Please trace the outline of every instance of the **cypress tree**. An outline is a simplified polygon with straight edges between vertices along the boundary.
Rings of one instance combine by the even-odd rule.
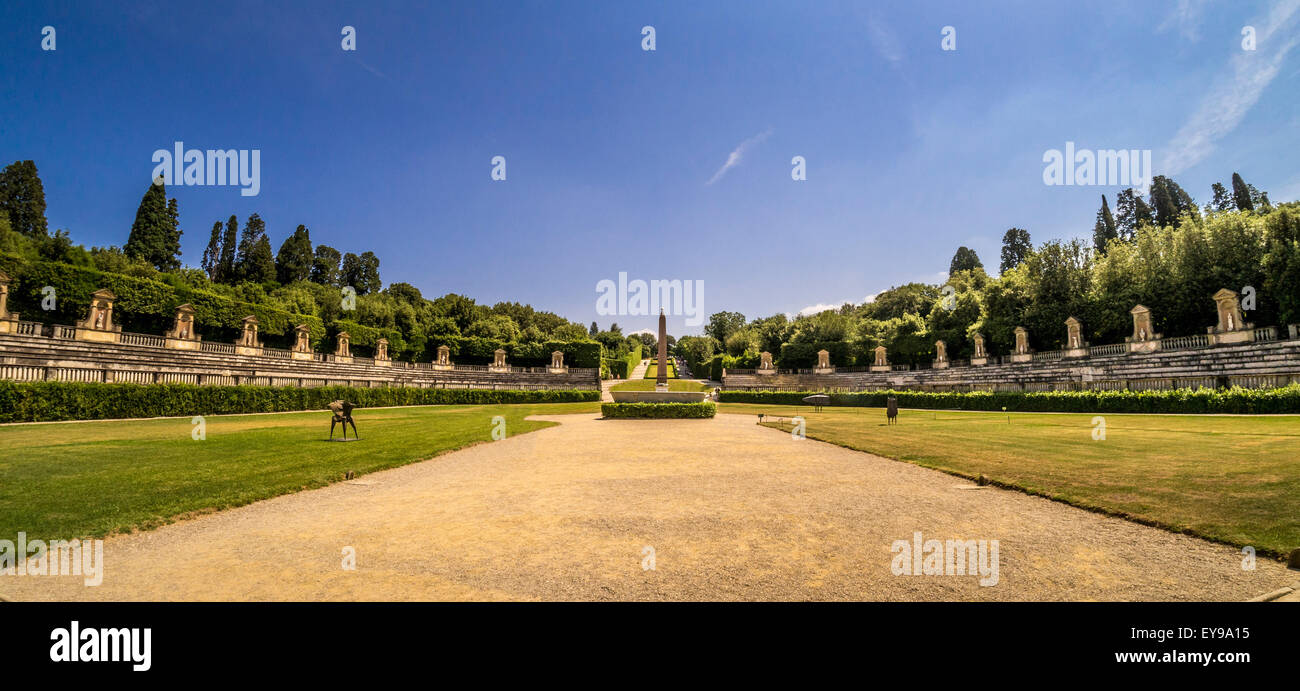
[[[48,236],[48,226],[45,214],[46,208],[43,186],[33,161],[25,160],[12,163],[0,172],[0,211],[7,212],[11,229],[30,237],[41,238]]]
[[[221,279],[220,273],[221,267],[221,256],[222,252],[221,237],[223,230],[223,224],[217,220],[212,228],[210,238],[202,256],[201,267],[208,275],[210,280],[218,283]]]
[[[1019,228],[1010,228],[1004,235],[1002,242],[999,273],[1004,273],[1022,263],[1032,250],[1031,238],[1027,230]]]
[[[228,219],[221,242],[221,251],[219,261],[219,269],[220,281],[224,283],[236,283],[236,261],[238,242],[238,221],[236,216],[232,214]]]
[[[1102,204],[1097,214],[1093,234],[1094,247],[1098,253],[1105,253],[1107,243],[1111,240],[1118,238],[1117,226],[1110,210],[1106,197],[1102,194]]]
[[[1238,173],[1234,172],[1232,177],[1233,195],[1233,199],[1238,210],[1245,211],[1254,211],[1254,206],[1249,187]]]
[[[178,209],[175,199],[166,200],[164,178],[160,176],[147,189],[137,209],[137,215],[123,250],[127,256],[142,259],[161,271],[179,269],[180,231],[178,227]]]
[[[282,284],[286,284],[309,279],[313,264],[313,255],[308,229],[303,225],[299,225],[292,235],[283,242],[275,258],[277,280]]]

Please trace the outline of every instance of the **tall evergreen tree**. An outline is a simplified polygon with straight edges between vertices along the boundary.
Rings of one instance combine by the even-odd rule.
[[[983,267],[982,263],[979,259],[977,253],[973,250],[964,246],[958,248],[950,262],[949,273],[950,276],[960,271],[968,271]]]
[[[33,161],[25,160],[12,163],[0,172],[0,211],[7,212],[11,229],[30,237],[43,238],[48,235],[48,226],[45,214],[46,208],[43,186]]]
[[[1232,177],[1233,197],[1237,209],[1241,211],[1254,211],[1254,206],[1249,187],[1238,173],[1234,172]]]
[[[127,256],[142,259],[162,272],[179,269],[180,238],[181,231],[178,227],[178,210],[175,199],[167,200],[165,192],[165,181],[160,175],[147,189],[139,205],[136,217],[123,250]]]
[[[239,242],[236,260],[235,282],[246,282],[262,283],[275,280],[275,266],[273,253],[265,232],[265,224],[256,212],[249,216]]]
[[[1030,235],[1027,230],[1013,227],[1006,231],[1002,239],[1001,258],[999,273],[1005,273],[1022,263],[1032,251],[1032,245]]]
[[[201,267],[213,282],[220,282],[221,258],[222,249],[221,242],[221,237],[223,230],[223,224],[217,220],[212,228],[209,241],[204,251],[201,263]]]
[[[359,256],[352,253],[346,253],[343,258],[341,269],[341,279],[344,285],[352,287],[358,295],[362,295],[377,292],[382,288],[379,275],[379,260],[373,252],[366,251]]]
[[[1233,201],[1232,197],[1228,192],[1225,186],[1218,182],[1212,184],[1213,199],[1210,206],[1214,211],[1226,211],[1233,207]]]
[[[593,338],[599,333],[598,325],[596,321],[593,321],[588,331],[588,335]]]
[[[286,238],[282,244],[275,258],[277,279],[282,285],[309,279],[313,263],[313,255],[308,229],[303,225],[299,225],[293,234]]]
[[[314,251],[310,279],[314,283],[327,286],[339,286],[339,271],[341,259],[341,253],[336,249],[323,244],[316,246]]]
[[[225,283],[237,283],[236,272],[236,264],[239,230],[237,216],[232,214],[227,221],[221,241],[221,249],[218,264],[219,281]]]
[[[1103,193],[1101,206],[1097,214],[1093,234],[1094,249],[1099,253],[1105,254],[1107,242],[1118,238],[1117,226],[1111,212],[1105,195]]]

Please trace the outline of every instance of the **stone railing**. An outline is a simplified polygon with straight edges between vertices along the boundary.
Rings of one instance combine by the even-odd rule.
[[[1254,340],[1257,342],[1264,342],[1278,340],[1278,331],[1277,327],[1269,326],[1271,327],[1262,327],[1254,329]]]
[[[127,345],[131,345],[153,347],[165,347],[165,340],[163,337],[134,333],[124,332],[120,334],[120,343]]]
[[[53,325],[51,337],[57,339],[75,339],[76,335],[76,328],[71,326],[59,325]]]
[[[1211,346],[1208,336],[1204,335],[1194,335],[1179,337],[1162,339],[1159,344],[1162,350],[1177,350],[1201,348],[1207,348]]]
[[[1052,351],[1044,351],[1032,353],[1032,361],[1051,361],[1064,359],[1064,351],[1058,350]]]
[[[1128,352],[1128,344],[1109,344],[1111,345],[1093,346],[1088,348],[1089,357],[1101,357],[1106,356],[1121,355]]]
[[[290,351],[286,349],[270,348],[262,348],[262,355],[269,357],[281,359],[291,359],[292,356]]]
[[[202,342],[199,349],[204,352],[214,353],[228,355],[236,355],[236,346],[232,344],[210,342]]]
[[[43,324],[37,322],[19,321],[16,330],[17,335],[40,336],[43,332]]]

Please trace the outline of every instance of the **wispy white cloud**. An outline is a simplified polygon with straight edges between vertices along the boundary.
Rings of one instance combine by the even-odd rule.
[[[1251,51],[1241,50],[1230,59],[1228,71],[1213,83],[1192,115],[1166,147],[1160,166],[1165,174],[1176,175],[1205,159],[1213,150],[1215,142],[1233,131],[1246,116],[1278,73],[1288,54],[1300,40],[1294,31],[1290,31],[1292,20],[1300,6],[1300,0],[1286,0],[1274,6],[1267,16],[1250,24],[1256,28],[1257,50]]]
[[[1185,40],[1194,42],[1199,40],[1201,19],[1206,2],[1202,0],[1180,0],[1167,18],[1157,27],[1157,31],[1162,33],[1175,28]]]
[[[866,296],[859,301],[848,299],[843,300],[837,303],[821,303],[807,306],[798,311],[795,315],[786,314],[789,319],[795,316],[807,316],[820,313],[829,310],[839,310],[846,303],[857,305],[873,302],[876,296],[874,294]]]
[[[898,63],[903,59],[903,55],[901,42],[891,28],[887,26],[879,16],[873,14],[868,20],[869,37],[873,47],[882,58],[891,63]]]
[[[725,162],[705,184],[711,185],[721,178],[728,171],[740,163],[745,152],[751,147],[764,141],[772,134],[773,130],[769,129],[742,142],[729,154]]]

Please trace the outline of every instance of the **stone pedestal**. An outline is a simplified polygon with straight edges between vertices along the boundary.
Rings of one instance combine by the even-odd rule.
[[[494,361],[488,368],[488,372],[499,373],[508,373],[510,370],[505,358],[506,354],[503,349],[498,349],[494,351]]]
[[[164,348],[173,349],[196,351],[201,349],[201,337],[195,332],[193,315],[195,310],[188,302],[176,308],[173,327],[164,334]]]
[[[259,356],[263,353],[258,333],[258,321],[255,316],[251,315],[242,320],[243,327],[241,336],[235,343],[237,354],[247,356]]]
[[[869,371],[874,372],[887,372],[892,370],[887,359],[887,352],[885,346],[879,346],[874,349],[874,363],[870,366]]]
[[[563,352],[558,350],[552,352],[552,360],[547,372],[551,374],[564,374],[568,372],[568,368],[563,361]]]
[[[950,364],[948,360],[934,360],[932,363],[932,369],[944,369],[949,368]]]
[[[376,348],[373,360],[374,366],[391,366],[391,359],[388,352],[389,341],[385,338],[381,338],[376,341]]]
[[[107,343],[120,343],[121,327],[112,323],[112,316],[113,304],[116,298],[115,294],[107,289],[99,289],[92,294],[87,317],[83,320],[75,323],[74,339],[79,340]]]
[[[1157,339],[1153,340],[1136,341],[1126,337],[1129,353],[1151,353],[1159,351],[1161,347],[1161,341]]]
[[[755,370],[755,374],[762,375],[772,375],[776,373],[772,360],[772,356],[770,352],[765,351],[760,353],[760,362],[759,367]]]
[[[454,369],[454,364],[450,361],[449,352],[449,347],[444,345],[439,347],[437,351],[437,359],[431,365],[431,369],[439,371],[446,371]]]
[[[1243,343],[1249,343],[1254,341],[1254,324],[1244,321],[1242,313],[1238,294],[1234,291],[1224,288],[1217,292],[1212,298],[1216,304],[1216,310],[1218,317],[1218,322],[1215,326],[1207,328],[1208,339],[1211,345],[1223,345]]]
[[[835,368],[829,363],[829,352],[823,349],[818,352],[818,360],[817,365],[814,369],[814,374],[822,375],[823,374],[831,374],[835,372]]]
[[[16,333],[18,329],[19,314],[15,312],[9,312],[7,308],[7,301],[9,294],[9,288],[11,281],[10,277],[4,272],[0,270],[0,333]]]
[[[983,366],[987,364],[987,357],[972,357],[970,361],[972,366]]]
[[[1032,362],[1032,353],[1013,353],[1010,357],[1012,363],[1023,363]]]
[[[1012,363],[1023,363],[1032,362],[1032,349],[1028,346],[1027,331],[1024,327],[1016,327],[1015,332],[1015,348],[1010,358]]]

